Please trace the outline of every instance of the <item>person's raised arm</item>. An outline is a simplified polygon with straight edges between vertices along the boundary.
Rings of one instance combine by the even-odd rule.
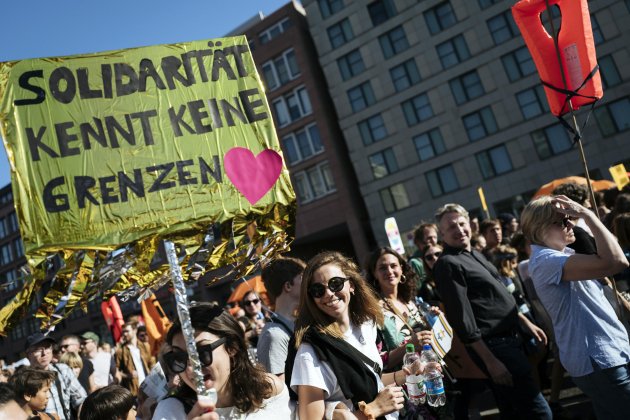
[[[558,212],[574,218],[582,218],[590,229],[596,242],[597,248],[597,254],[591,255],[575,254],[568,258],[563,268],[562,280],[568,281],[597,279],[616,274],[628,267],[628,262],[616,238],[601,222],[593,212],[564,196],[558,196],[553,199]]]

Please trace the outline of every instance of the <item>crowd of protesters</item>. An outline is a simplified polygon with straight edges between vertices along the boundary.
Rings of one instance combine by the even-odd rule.
[[[27,338],[25,366],[0,372],[0,397],[0,418],[103,419],[325,419],[466,419],[476,410],[475,395],[489,389],[503,419],[550,419],[561,413],[558,396],[564,370],[591,401],[597,419],[624,419],[630,411],[630,347],[626,321],[628,300],[614,295],[613,282],[621,293],[630,289],[630,194],[621,192],[613,203],[598,202],[599,218],[589,208],[585,187],[569,183],[527,204],[519,218],[508,212],[481,222],[458,203],[447,204],[436,210],[434,222],[420,223],[413,235],[417,251],[408,259],[387,246],[373,250],[362,267],[339,252],[324,251],[306,262],[285,256],[268,263],[261,273],[269,302],[253,290],[244,294],[238,308],[224,308],[215,303],[191,303],[190,314],[203,377],[194,377],[181,324],[175,321],[158,353],[152,354],[142,325],[132,319],[123,326],[121,342],[113,349],[101,346],[100,337],[92,331],[59,339],[39,333]],[[435,343],[430,320],[442,312],[454,330],[453,342],[444,369],[447,400],[445,407],[416,406],[405,399],[405,375],[423,373],[423,366],[403,367],[404,346],[411,343],[420,351],[422,345]],[[157,398],[144,387],[155,373],[156,362],[165,381],[165,392]],[[197,397],[198,378],[204,387],[216,389],[216,402]],[[542,385],[552,385],[548,400],[541,392]],[[556,359],[550,373],[545,361]]]

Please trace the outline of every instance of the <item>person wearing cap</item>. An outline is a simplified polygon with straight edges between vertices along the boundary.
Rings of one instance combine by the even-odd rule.
[[[67,353],[73,353],[81,357],[82,365],[78,377],[79,381],[84,389],[89,392],[94,391],[94,376],[93,378],[94,369],[93,365],[89,359],[81,355],[81,350],[79,337],[75,335],[66,335],[62,337],[60,344],[60,352],[62,357]]]
[[[91,331],[81,334],[81,346],[83,351],[83,355],[91,362],[94,368],[92,392],[98,389],[105,387],[113,382],[113,377],[111,374],[113,365],[113,370],[115,373],[115,364],[112,355],[108,353],[99,350],[99,343],[100,339],[98,335]]]
[[[51,337],[47,336],[42,333],[35,333],[27,338],[25,350],[28,359],[32,367],[56,372],[56,377],[53,385],[50,391],[51,395],[49,399],[45,411],[50,412],[56,412],[59,416],[61,420],[71,420],[73,417],[73,409],[76,412],[87,395],[86,391],[81,385],[70,367],[62,363],[52,363],[53,355],[53,345],[57,342]]]

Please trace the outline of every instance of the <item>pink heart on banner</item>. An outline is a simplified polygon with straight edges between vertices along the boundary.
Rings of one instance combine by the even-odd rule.
[[[264,150],[256,156],[248,148],[236,147],[229,150],[224,157],[224,166],[226,174],[233,184],[252,205],[256,204],[273,186],[279,177],[282,169],[282,158],[276,151],[269,149]]]

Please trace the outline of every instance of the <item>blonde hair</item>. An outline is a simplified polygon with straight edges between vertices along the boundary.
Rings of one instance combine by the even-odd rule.
[[[343,333],[334,319],[320,310],[308,292],[308,288],[313,282],[315,272],[325,265],[336,265],[349,280],[354,289],[349,305],[349,315],[351,323],[357,326],[371,320],[379,326],[383,324],[383,313],[377,297],[373,290],[362,277],[356,264],[348,258],[337,252],[327,251],[317,255],[308,262],[302,277],[298,315],[295,328],[296,334],[296,349],[301,343],[308,328],[316,328],[320,333],[343,339]]]
[[[61,356],[60,361],[60,362],[65,364],[72,368],[77,368],[82,369],[83,367],[83,362],[81,358],[77,353],[71,352],[67,352]]]
[[[553,198],[550,196],[542,196],[527,204],[521,215],[521,225],[522,231],[526,238],[533,244],[544,246],[544,238],[547,230],[554,222],[557,218],[558,212],[552,202]]]

